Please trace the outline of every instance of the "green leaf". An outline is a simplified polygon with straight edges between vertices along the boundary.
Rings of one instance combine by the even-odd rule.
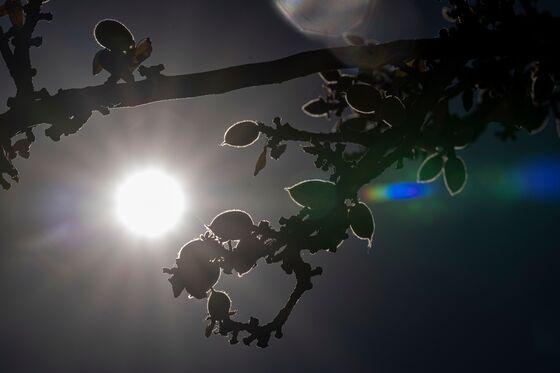
[[[256,122],[247,120],[245,121],[241,121],[234,124],[227,129],[224,135],[224,140],[222,145],[228,145],[234,147],[245,147],[250,145],[254,143],[258,139],[260,134],[258,126]]]
[[[466,184],[467,178],[466,166],[463,160],[456,156],[449,156],[445,162],[444,170],[445,184],[447,189],[452,196],[457,194],[461,192],[464,188]]]
[[[333,182],[316,179],[306,180],[298,183],[291,187],[285,189],[295,203],[302,207],[307,207],[313,210],[326,211],[332,209],[336,204],[336,187]]]
[[[444,162],[443,157],[439,153],[435,153],[426,158],[419,168],[417,174],[417,181],[420,183],[427,183],[432,182],[440,176],[443,170]]]
[[[349,209],[349,220],[351,229],[355,236],[360,239],[368,241],[368,247],[371,247],[373,237],[375,229],[375,224],[373,216],[368,206],[364,202],[360,202]]]
[[[370,85],[366,84],[357,84],[349,88],[346,94],[346,100],[348,104],[351,108],[357,112],[362,113],[372,113],[379,107],[381,99],[381,95],[379,91],[374,87]]]

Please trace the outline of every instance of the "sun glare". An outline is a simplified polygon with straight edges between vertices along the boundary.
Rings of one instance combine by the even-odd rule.
[[[170,231],[178,222],[184,212],[185,204],[185,198],[181,187],[178,181],[169,175],[159,170],[149,169],[131,175],[118,187],[116,195],[116,213],[119,221],[132,232],[138,235],[151,238],[160,236]]]

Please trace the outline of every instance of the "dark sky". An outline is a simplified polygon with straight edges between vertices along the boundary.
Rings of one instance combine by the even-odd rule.
[[[161,267],[172,264],[180,245],[203,232],[200,222],[208,223],[219,211],[241,207],[258,219],[276,221],[297,211],[282,188],[319,174],[310,159],[291,145],[283,160],[271,163],[256,179],[251,176],[261,146],[240,150],[219,147],[225,127],[241,119],[268,121],[278,114],[297,127],[328,131],[333,123],[307,118],[298,108],[321,93],[319,77],[313,76],[278,85],[246,89],[219,96],[153,104],[135,109],[118,110],[105,117],[95,114],[80,132],[55,144],[39,132],[29,160],[17,160],[22,182],[0,197],[0,372],[195,372],[232,371],[413,372],[560,371],[559,242],[560,190],[539,194],[520,187],[520,178],[560,169],[560,143],[552,126],[535,136],[524,135],[515,143],[501,143],[491,134],[460,153],[468,163],[469,182],[464,193],[454,199],[442,193],[423,199],[372,204],[377,224],[375,248],[368,254],[364,243],[350,240],[335,254],[318,254],[309,259],[324,268],[324,274],[300,302],[284,328],[284,337],[265,349],[230,346],[224,337],[204,338],[205,302],[173,297]],[[48,4],[56,19],[38,28],[45,46],[33,51],[33,63],[39,72],[35,85],[50,90],[101,84],[106,77],[91,77],[91,61],[98,48],[92,37],[92,28],[99,19],[115,17],[126,24],[138,39],[150,36],[155,49],[147,64],[163,63],[167,74],[188,73],[282,57],[296,52],[343,43],[340,39],[311,38],[295,30],[266,0],[145,1],[53,0]],[[112,196],[115,186],[131,169],[157,164],[180,176],[192,204],[179,229],[160,241],[142,241],[126,233],[112,218]],[[436,35],[442,24],[439,1],[379,0],[362,31],[380,41]],[[287,299],[294,282],[277,267],[261,264],[244,278],[222,277],[217,288],[228,291],[242,320],[252,315],[268,321]],[[418,163],[410,163],[401,171],[391,171],[380,180],[384,183],[413,180]],[[14,93],[3,65],[0,69],[2,98]]]

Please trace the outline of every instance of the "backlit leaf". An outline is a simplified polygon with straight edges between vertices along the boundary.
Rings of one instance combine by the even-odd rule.
[[[307,207],[314,210],[326,211],[332,209],[336,204],[336,187],[333,182],[316,179],[306,180],[298,183],[293,186],[286,189],[293,201],[301,207]]]
[[[302,106],[302,110],[308,115],[314,117],[319,117],[326,116],[330,109],[330,105],[322,98],[317,98],[319,99],[314,99],[308,102]]]
[[[368,240],[368,247],[371,247],[371,244],[375,229],[375,224],[373,216],[368,206],[364,202],[360,202],[349,209],[349,221],[351,229],[355,236],[363,240]]]
[[[253,121],[241,121],[234,124],[227,129],[224,135],[224,140],[222,145],[226,145],[234,147],[244,147],[248,146],[252,144],[258,139],[260,134],[257,123]]]
[[[371,113],[378,109],[382,98],[380,92],[374,87],[370,85],[366,84],[356,84],[349,88],[346,94],[346,100],[348,104],[351,108],[357,112],[362,113]]]
[[[466,184],[467,179],[467,175],[466,168],[464,161],[460,158],[456,156],[450,156],[445,162],[444,170],[445,184],[447,189],[452,196],[457,194],[461,192],[464,188]]]
[[[230,240],[239,240],[250,235],[254,228],[254,224],[252,218],[247,212],[240,210],[228,210],[217,215],[207,227],[210,230],[223,241]]]
[[[406,113],[405,108],[402,102],[398,97],[394,96],[388,96],[383,99],[379,108],[379,115],[388,123],[392,126],[395,127],[402,125],[406,117]]]
[[[431,182],[438,178],[442,174],[443,170],[444,163],[443,156],[438,153],[435,153],[425,159],[423,163],[420,166],[417,173],[417,181],[420,183],[426,183]]]
[[[102,46],[112,51],[121,52],[127,52],[134,48],[134,39],[132,34],[126,26],[117,20],[109,19],[105,19],[96,24],[94,31],[94,35],[97,42]]]

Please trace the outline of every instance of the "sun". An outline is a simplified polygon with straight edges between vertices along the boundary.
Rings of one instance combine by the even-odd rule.
[[[185,197],[180,183],[172,176],[158,169],[146,169],[129,175],[117,189],[115,200],[117,218],[128,230],[137,235],[150,238],[158,237],[172,230],[178,223],[185,210]]]

